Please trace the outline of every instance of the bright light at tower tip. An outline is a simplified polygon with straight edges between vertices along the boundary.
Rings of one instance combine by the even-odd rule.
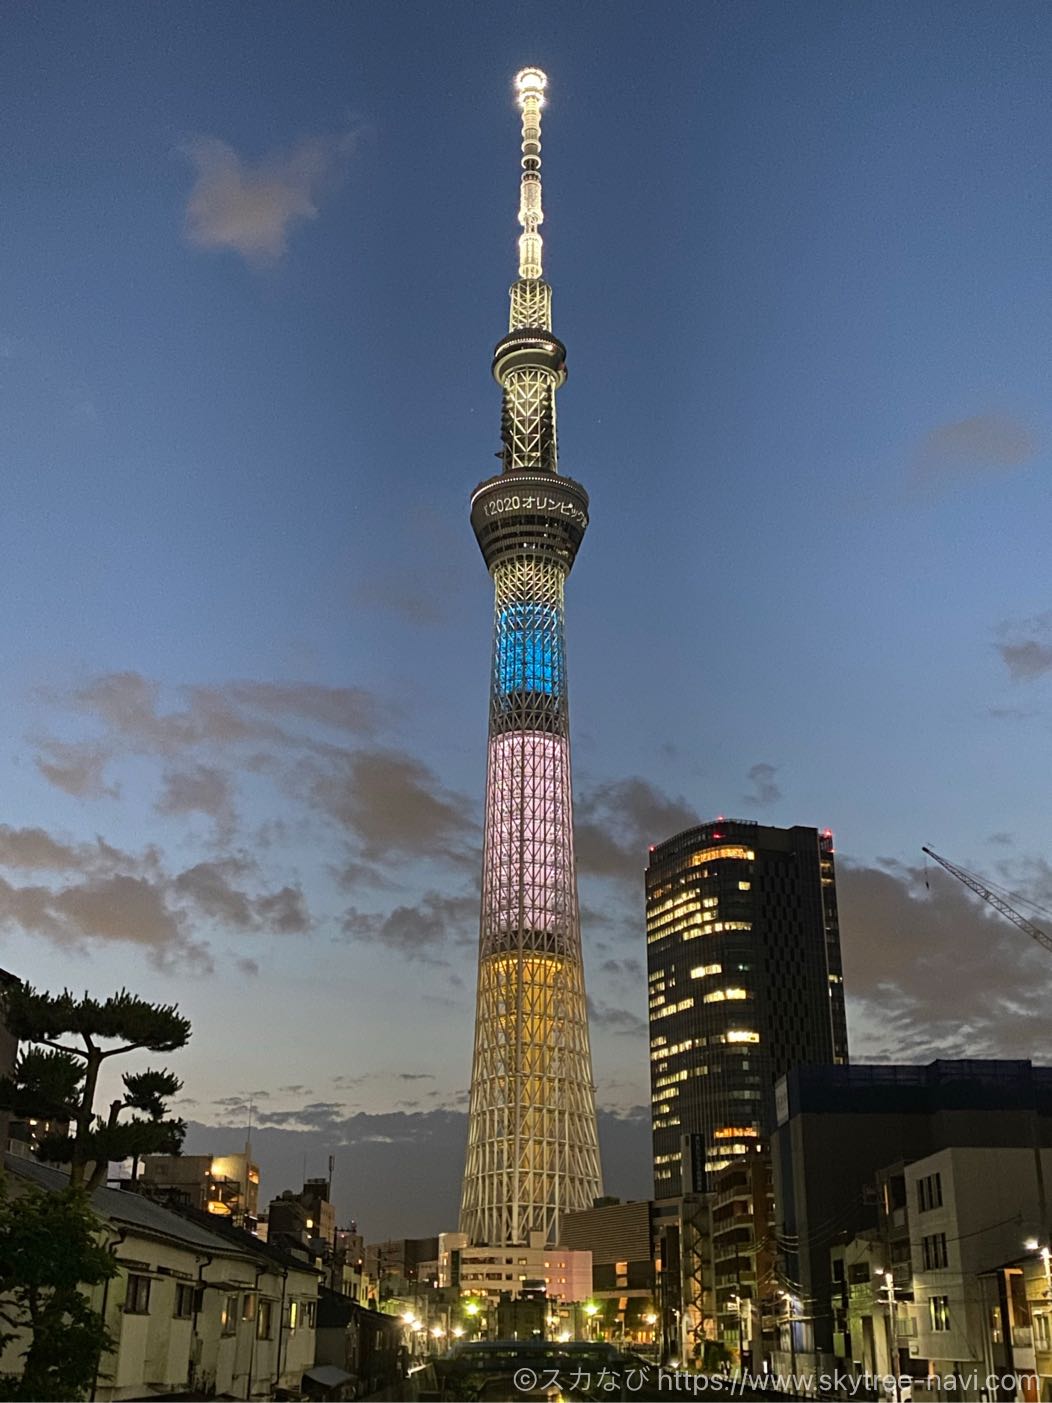
[[[547,83],[546,75],[539,68],[529,67],[522,70],[516,75],[515,82],[518,97],[520,101],[529,95],[535,95],[542,100]]]

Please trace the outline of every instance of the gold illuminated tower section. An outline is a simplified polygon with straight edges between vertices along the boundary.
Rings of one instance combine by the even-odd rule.
[[[538,69],[526,68],[516,76],[516,91],[522,115],[519,276],[510,289],[510,329],[494,349],[493,374],[502,390],[502,472],[477,486],[471,500],[471,522],[495,587],[476,1027],[460,1229],[472,1242],[499,1245],[556,1242],[561,1213],[588,1208],[601,1191],[595,1101],[588,1031],[574,853],[564,633],[564,586],[588,523],[588,497],[581,485],[558,473],[555,398],[566,377],[565,348],[551,331],[551,289],[542,279],[541,116],[546,79]]]

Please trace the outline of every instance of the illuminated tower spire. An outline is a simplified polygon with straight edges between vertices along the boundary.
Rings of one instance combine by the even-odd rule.
[[[574,855],[564,635],[564,587],[588,522],[588,497],[580,484],[557,473],[555,394],[566,379],[565,347],[551,332],[551,288],[542,280],[540,119],[547,78],[539,69],[526,68],[515,77],[522,117],[519,278],[512,286],[509,331],[494,350],[493,375],[502,389],[502,472],[477,486],[471,500],[471,523],[496,588],[475,1041],[460,1228],[477,1244],[526,1244],[534,1232],[555,1243],[562,1213],[590,1207],[601,1186]]]

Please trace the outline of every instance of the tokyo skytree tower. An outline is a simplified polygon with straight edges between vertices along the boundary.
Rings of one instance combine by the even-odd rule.
[[[565,347],[551,331],[551,287],[542,279],[540,116],[547,79],[540,70],[526,67],[514,80],[522,118],[519,277],[511,286],[509,332],[496,345],[492,371],[502,390],[502,472],[477,486],[471,498],[471,523],[495,587],[495,598],[475,1040],[460,1228],[474,1244],[528,1244],[534,1233],[555,1244],[561,1213],[590,1207],[601,1190],[595,1100],[587,1020],[573,839],[563,590],[588,523],[588,497],[582,485],[558,473],[555,394],[566,378]]]

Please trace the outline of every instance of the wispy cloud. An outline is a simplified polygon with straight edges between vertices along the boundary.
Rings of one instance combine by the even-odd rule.
[[[1018,468],[1032,460],[1038,449],[1037,439],[1028,427],[1004,415],[988,412],[937,426],[927,435],[917,449],[914,461],[915,482],[932,487],[946,487],[956,482],[989,473],[1001,473]]]
[[[233,250],[255,266],[277,262],[287,250],[290,233],[298,225],[318,218],[322,197],[340,181],[354,140],[350,134],[306,138],[291,147],[272,151],[253,164],[218,137],[197,136],[181,148],[198,173],[187,203],[185,219],[186,239],[199,248]]]
[[[478,900],[476,895],[457,897],[430,891],[414,906],[401,905],[386,913],[365,913],[352,909],[345,914],[342,931],[350,938],[381,943],[406,959],[434,963],[445,963],[443,953],[450,943],[471,944],[477,938]]]
[[[344,827],[361,845],[362,856],[371,861],[389,860],[394,855],[437,857],[455,864],[476,862],[477,826],[474,803],[465,796],[445,789],[431,770],[409,752],[391,749],[332,752],[321,765],[310,762],[303,771],[309,776],[310,801],[314,808]]]
[[[118,797],[119,787],[106,783],[105,771],[112,754],[106,745],[96,742],[83,742],[71,743],[46,737],[37,740],[38,751],[35,757],[35,765],[48,781],[73,797],[85,798]]]
[[[612,877],[639,884],[650,844],[662,841],[698,821],[695,810],[682,798],[669,796],[641,777],[629,777],[584,789],[577,805],[576,844],[578,866],[582,873],[602,877]]]
[[[88,950],[106,944],[139,946],[158,967],[212,968],[211,954],[200,930],[284,935],[309,931],[312,922],[299,886],[287,885],[275,891],[262,890],[256,865],[247,857],[199,864],[175,873],[166,866],[162,852],[152,845],[138,854],[123,851],[97,838],[93,843],[73,843],[39,828],[15,828],[0,824],[0,869],[11,876],[0,875],[0,928],[16,928],[67,949]],[[34,874],[31,882],[18,880],[26,872]]]
[[[184,769],[169,769],[164,774],[162,792],[155,805],[157,812],[170,816],[201,813],[215,820],[218,833],[222,835],[231,834],[236,823],[232,795],[232,783],[229,775],[215,767],[201,764]]]
[[[646,1019],[629,1009],[606,1005],[589,997],[589,1019],[592,1026],[598,1027],[617,1035],[641,1038],[646,1034],[648,1026]]]
[[[746,776],[753,786],[753,792],[743,796],[743,802],[753,806],[765,806],[777,802],[782,796],[782,790],[775,781],[777,767],[765,762],[753,764]]]
[[[1000,629],[1006,640],[995,645],[1014,681],[1021,682],[1032,681],[1052,671],[1052,611],[1047,611],[1017,623],[1005,622]]]

